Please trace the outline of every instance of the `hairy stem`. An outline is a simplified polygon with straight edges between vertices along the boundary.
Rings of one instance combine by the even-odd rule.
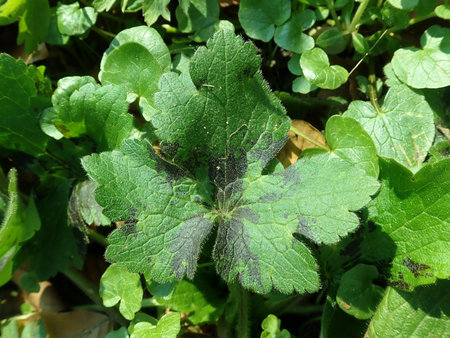
[[[291,126],[290,129],[290,131],[294,132],[297,136],[299,136],[303,138],[309,142],[319,147],[328,151],[331,149],[325,144],[323,144],[316,140],[303,133],[293,126]]]
[[[376,87],[376,83],[375,66],[373,61],[372,59],[369,63],[369,74],[368,78],[369,82],[369,93],[370,101],[373,106],[377,112],[378,116],[382,114],[382,110],[378,102]]]
[[[65,276],[69,279],[81,290],[96,304],[101,307],[104,312],[114,321],[122,326],[128,327],[128,321],[120,314],[116,308],[108,308],[103,306],[102,300],[99,294],[98,288],[89,281],[83,277],[80,273],[72,268],[68,268],[63,272]]]
[[[238,290],[239,302],[238,314],[237,323],[237,338],[250,338],[250,330],[248,314],[249,315],[248,299],[248,295],[246,290],[242,286],[238,284],[237,286]]]
[[[362,16],[369,3],[370,0],[365,0],[364,2],[360,3],[360,4],[349,26],[347,30],[348,33],[352,33],[356,28],[359,23]]]

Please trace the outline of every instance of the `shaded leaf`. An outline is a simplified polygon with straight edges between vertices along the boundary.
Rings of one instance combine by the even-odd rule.
[[[241,0],[239,8],[239,20],[246,33],[249,37],[267,42],[274,36],[276,26],[281,25],[288,20],[291,15],[291,2],[288,0],[275,0],[277,1],[269,0]]]
[[[179,27],[180,30],[185,33],[193,33],[190,37],[195,41],[200,42],[208,40],[213,34],[215,30],[215,26],[219,20],[219,6],[217,0],[180,0],[177,8],[175,12]]]
[[[281,319],[280,321],[275,315],[271,314],[270,313],[263,321],[261,325],[263,332],[262,332],[260,337],[263,338],[290,338],[291,336],[289,332],[286,329],[280,330]]]
[[[170,1],[171,0],[144,0],[142,9],[145,21],[149,27],[150,26],[157,21],[161,15],[165,20],[170,21],[171,17],[170,12],[167,7]]]
[[[25,43],[25,49],[28,54],[31,54],[37,48],[38,44],[46,40],[50,22],[50,9],[48,0],[35,0],[33,1],[26,1],[24,11],[19,22],[19,30],[17,40],[18,45]],[[39,16],[35,14],[39,12]]]
[[[139,274],[135,273],[130,273],[127,269],[116,264],[111,264],[103,274],[100,281],[100,288],[99,293],[103,301],[103,304],[107,307],[111,307],[119,303],[119,311],[126,319],[131,320],[134,318],[136,312],[140,310],[142,301],[143,292]]]
[[[93,7],[86,7],[80,8],[80,4],[77,2],[67,5],[59,3],[57,9],[56,13],[57,17],[57,25],[59,30],[61,34],[70,35],[68,36],[77,35],[82,35],[86,33],[95,23],[97,18],[97,13]]]
[[[156,326],[148,322],[140,322],[134,325],[132,332],[130,332],[130,338],[150,337],[155,338],[176,338],[180,330],[180,313],[173,312],[165,315],[160,318]]]
[[[308,9],[301,12],[294,12],[291,18],[283,24],[278,26],[275,31],[274,40],[279,46],[287,50],[300,54],[307,50],[314,48],[314,40],[315,39],[301,32],[311,27],[315,21],[315,13],[311,10]]]

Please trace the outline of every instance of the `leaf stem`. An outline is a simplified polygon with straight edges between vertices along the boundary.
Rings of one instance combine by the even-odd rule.
[[[356,30],[356,28],[359,23],[364,12],[368,5],[370,0],[365,0],[364,2],[360,3],[360,4],[347,30],[348,33],[351,33]]]
[[[329,9],[334,21],[335,21],[337,27],[341,30],[342,30],[342,25],[338,17],[334,7],[334,3],[329,0],[326,0],[326,2],[328,9]]]
[[[157,307],[162,305],[158,303],[154,297],[150,297],[152,298],[144,298],[142,301],[141,307],[144,308],[153,307]]]
[[[206,267],[215,266],[216,264],[216,262],[207,262],[205,263],[201,263],[197,265],[197,268],[201,268]]]
[[[95,287],[92,283],[82,276],[79,272],[74,269],[69,267],[62,273],[70,280],[92,300],[96,304],[101,307],[104,312],[113,320],[119,324],[119,325],[127,327],[129,322],[120,314],[116,308],[108,308],[104,306],[97,287]]]
[[[95,26],[92,26],[91,29],[92,30],[108,40],[113,39],[115,38],[115,34],[111,33],[100,28]]]
[[[330,149],[327,144],[323,144],[314,139],[303,133],[293,126],[291,126],[290,129],[290,131],[303,138],[309,142],[325,150],[330,151]]]
[[[410,26],[418,23],[428,19],[433,18],[437,16],[435,12],[433,11],[425,15],[421,16],[414,17],[409,20],[408,25],[407,27],[411,27]],[[395,27],[389,30],[389,31],[393,33],[394,33],[402,30],[406,28],[398,28]]]
[[[373,61],[372,59],[369,63],[369,74],[368,78],[369,82],[369,93],[370,101],[373,106],[377,112],[378,116],[382,114],[382,110],[378,102],[376,87],[376,83],[375,66]]]
[[[94,230],[88,228],[87,231],[87,235],[93,240],[99,244],[105,247],[108,246],[108,242],[105,236],[104,236],[100,234]]]
[[[246,290],[239,284],[237,284],[239,301],[238,315],[237,330],[237,338],[250,338],[250,330],[248,314],[249,314],[248,299],[248,295]]]

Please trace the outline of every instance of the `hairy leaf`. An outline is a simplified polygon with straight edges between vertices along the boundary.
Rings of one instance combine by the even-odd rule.
[[[431,286],[418,288],[413,292],[400,291],[388,286],[383,299],[370,323],[365,336],[370,337],[380,337],[393,338],[401,336],[408,337],[442,337],[447,335],[450,329],[449,321],[450,305],[450,294],[448,291],[450,287],[450,282],[447,280],[442,280]]]
[[[394,54],[392,61],[392,65],[397,76],[402,81],[414,88],[440,88],[450,85],[450,29],[434,25],[425,31],[420,39],[422,49],[411,47],[399,49]]]
[[[364,255],[373,261],[392,260],[389,279],[391,284],[406,289],[411,289],[416,286],[434,283],[437,278],[447,278],[450,274],[450,261],[447,254],[450,249],[450,239],[448,233],[448,228],[450,224],[450,211],[448,207],[450,200],[450,158],[435,163],[426,165],[414,175],[407,169],[392,160],[381,161],[380,178],[382,182],[382,187],[379,194],[369,205],[369,219],[378,226],[367,236],[364,245]],[[383,245],[382,237],[387,235],[390,240]]]
[[[100,281],[100,288],[99,292],[105,306],[110,308],[120,302],[119,307],[119,311],[126,319],[131,320],[134,318],[136,312],[140,310],[142,301],[143,291],[140,280],[139,274],[128,272],[126,268],[121,267],[116,264],[111,264],[103,274]]]
[[[421,166],[434,139],[435,132],[433,112],[422,94],[401,83],[395,83],[389,90],[384,99],[379,111],[369,102],[357,101],[352,101],[344,115],[356,119],[363,127],[373,140],[380,156],[392,158],[416,172]]]
[[[287,0],[241,0],[239,8],[239,20],[246,33],[249,37],[267,42],[272,39],[275,32],[275,27],[281,25],[288,20],[291,14],[291,1]]]
[[[128,104],[126,101],[126,95],[122,87],[113,85],[99,86],[93,78],[86,76],[84,77],[65,77],[58,82],[58,86],[52,98],[54,109],[54,117],[51,121],[63,135],[68,138],[88,135],[91,139],[95,141],[100,151],[114,149],[119,147],[122,141],[130,136],[133,129],[133,120],[132,116],[128,114]]]

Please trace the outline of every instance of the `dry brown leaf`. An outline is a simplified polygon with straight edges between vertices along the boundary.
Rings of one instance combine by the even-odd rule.
[[[61,313],[49,312],[42,312],[41,316],[44,326],[47,331],[47,337],[52,338],[76,338],[80,337],[89,338],[105,337],[107,333],[113,330],[113,322],[105,315],[97,312],[82,310],[76,310],[74,311]]]
[[[219,0],[219,6],[222,7],[226,7],[239,5],[239,1],[235,0]]]
[[[293,131],[289,131],[290,138],[284,146],[277,155],[277,159],[282,163],[284,167],[288,167],[296,162],[300,154],[304,149],[311,148],[319,148],[319,145],[314,144],[300,136],[297,136]],[[303,120],[292,120],[292,126],[310,138],[325,146],[326,146],[326,142],[321,132],[309,123]]]

